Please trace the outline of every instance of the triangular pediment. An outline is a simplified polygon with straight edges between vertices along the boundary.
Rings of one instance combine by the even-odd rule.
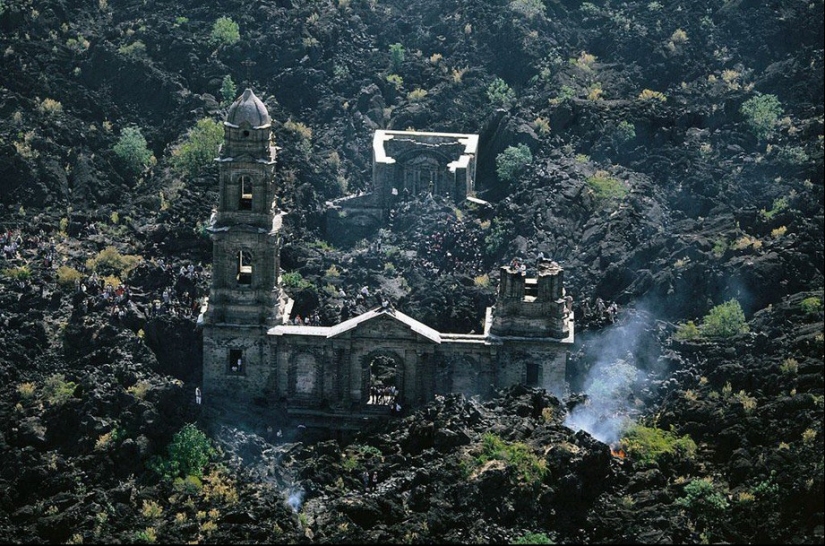
[[[441,336],[439,332],[412,318],[396,310],[388,310],[379,308],[359,315],[330,328],[329,338],[347,335],[354,337],[381,337],[386,339],[418,337],[426,339],[437,344],[441,344]]]

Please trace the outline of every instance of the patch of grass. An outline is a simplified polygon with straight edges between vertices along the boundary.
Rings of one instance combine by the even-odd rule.
[[[693,321],[689,321],[678,325],[675,333],[674,334],[674,338],[678,340],[693,340],[701,337],[701,333],[699,328]]]
[[[500,460],[514,467],[518,475],[529,484],[534,484],[541,481],[547,475],[548,471],[545,461],[534,454],[529,446],[521,442],[509,443],[492,433],[485,433],[482,439],[482,452],[475,458],[478,466],[492,460]]]
[[[2,270],[3,275],[11,279],[18,281],[24,281],[31,278],[31,272],[28,266],[25,265],[16,267],[8,268]]]
[[[103,275],[110,275],[114,274],[122,279],[143,260],[139,255],[126,255],[122,254],[113,246],[108,246],[102,250],[93,258],[87,259],[86,264],[87,268]]]
[[[298,290],[306,289],[315,286],[309,281],[305,280],[299,272],[284,272],[281,277],[282,284],[286,287]]]
[[[632,458],[641,462],[657,462],[666,457],[674,457],[682,459],[692,459],[695,455],[697,447],[694,441],[687,435],[679,436],[672,432],[653,427],[649,427],[639,424],[632,424],[624,432],[620,442],[621,448]]]
[[[800,308],[804,313],[813,315],[821,312],[823,308],[823,304],[821,299],[813,296],[803,299],[800,304]]]
[[[518,545],[541,544],[555,544],[545,533],[540,533],[528,532],[512,541],[511,544]]]
[[[63,374],[53,374],[47,378],[44,384],[43,391],[45,399],[52,405],[62,405],[74,396],[74,392],[77,385],[75,382],[67,381]]]
[[[71,288],[75,286],[75,283],[83,278],[83,274],[75,268],[65,265],[61,265],[57,270],[56,274],[58,286],[59,285],[64,288]]]
[[[621,200],[627,195],[628,191],[625,185],[619,180],[610,176],[608,172],[603,170],[599,170],[594,175],[587,178],[586,181],[588,185],[599,200],[610,201]]]

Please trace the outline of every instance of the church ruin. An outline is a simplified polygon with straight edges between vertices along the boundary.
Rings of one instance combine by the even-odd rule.
[[[225,136],[219,157],[219,199],[216,216],[208,229],[213,241],[213,274],[210,294],[203,317],[203,390],[205,398],[217,396],[276,407],[314,426],[355,430],[371,417],[389,415],[390,407],[375,394],[388,391],[405,409],[425,404],[440,394],[491,395],[495,389],[515,384],[540,387],[558,395],[565,393],[566,349],[575,335],[570,301],[565,301],[564,270],[555,262],[539,261],[536,278],[528,278],[519,267],[501,266],[497,303],[487,310],[483,334],[441,333],[389,306],[380,306],[333,326],[306,326],[287,323],[292,303],[280,284],[281,213],[275,202],[274,173],[276,158],[268,110],[249,88],[229,108],[224,124]],[[460,200],[472,194],[477,140],[474,135],[376,131],[375,177],[384,181],[370,203],[379,209],[397,193],[425,190],[447,193]]]
[[[373,159],[372,189],[366,193],[341,198],[328,203],[326,215],[326,235],[335,244],[350,245],[359,240],[369,238],[386,222],[391,208],[399,201],[410,197],[426,195],[446,197],[458,204],[475,195],[475,177],[478,134],[434,133],[407,131],[375,130],[372,149]]]

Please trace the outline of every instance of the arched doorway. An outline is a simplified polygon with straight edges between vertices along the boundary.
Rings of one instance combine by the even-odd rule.
[[[385,351],[372,352],[365,358],[364,365],[367,386],[366,393],[367,405],[382,406],[392,406],[398,398],[402,390],[403,361],[397,354]]]

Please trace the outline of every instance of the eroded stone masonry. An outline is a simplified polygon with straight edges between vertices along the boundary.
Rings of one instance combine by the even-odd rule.
[[[224,123],[225,137],[218,160],[220,191],[217,212],[209,228],[213,242],[213,281],[203,318],[203,397],[220,397],[270,406],[329,427],[356,428],[367,417],[389,414],[397,402],[405,410],[419,406],[440,394],[491,395],[494,389],[516,384],[540,387],[558,395],[565,393],[566,349],[573,341],[574,331],[569,299],[565,302],[564,271],[556,262],[542,261],[536,264],[537,277],[529,279],[520,267],[502,266],[496,305],[487,311],[483,334],[441,333],[388,306],[381,306],[331,327],[288,324],[291,302],[280,285],[281,212],[275,201],[274,174],[276,156],[268,110],[249,88],[231,105]],[[369,230],[384,221],[383,213],[393,200],[424,191],[451,195],[458,203],[473,196],[478,135],[387,131],[375,132],[373,191],[348,202],[331,204],[331,215],[341,219],[337,230],[354,229],[343,218],[370,217]],[[348,208],[360,213],[340,214]]]

